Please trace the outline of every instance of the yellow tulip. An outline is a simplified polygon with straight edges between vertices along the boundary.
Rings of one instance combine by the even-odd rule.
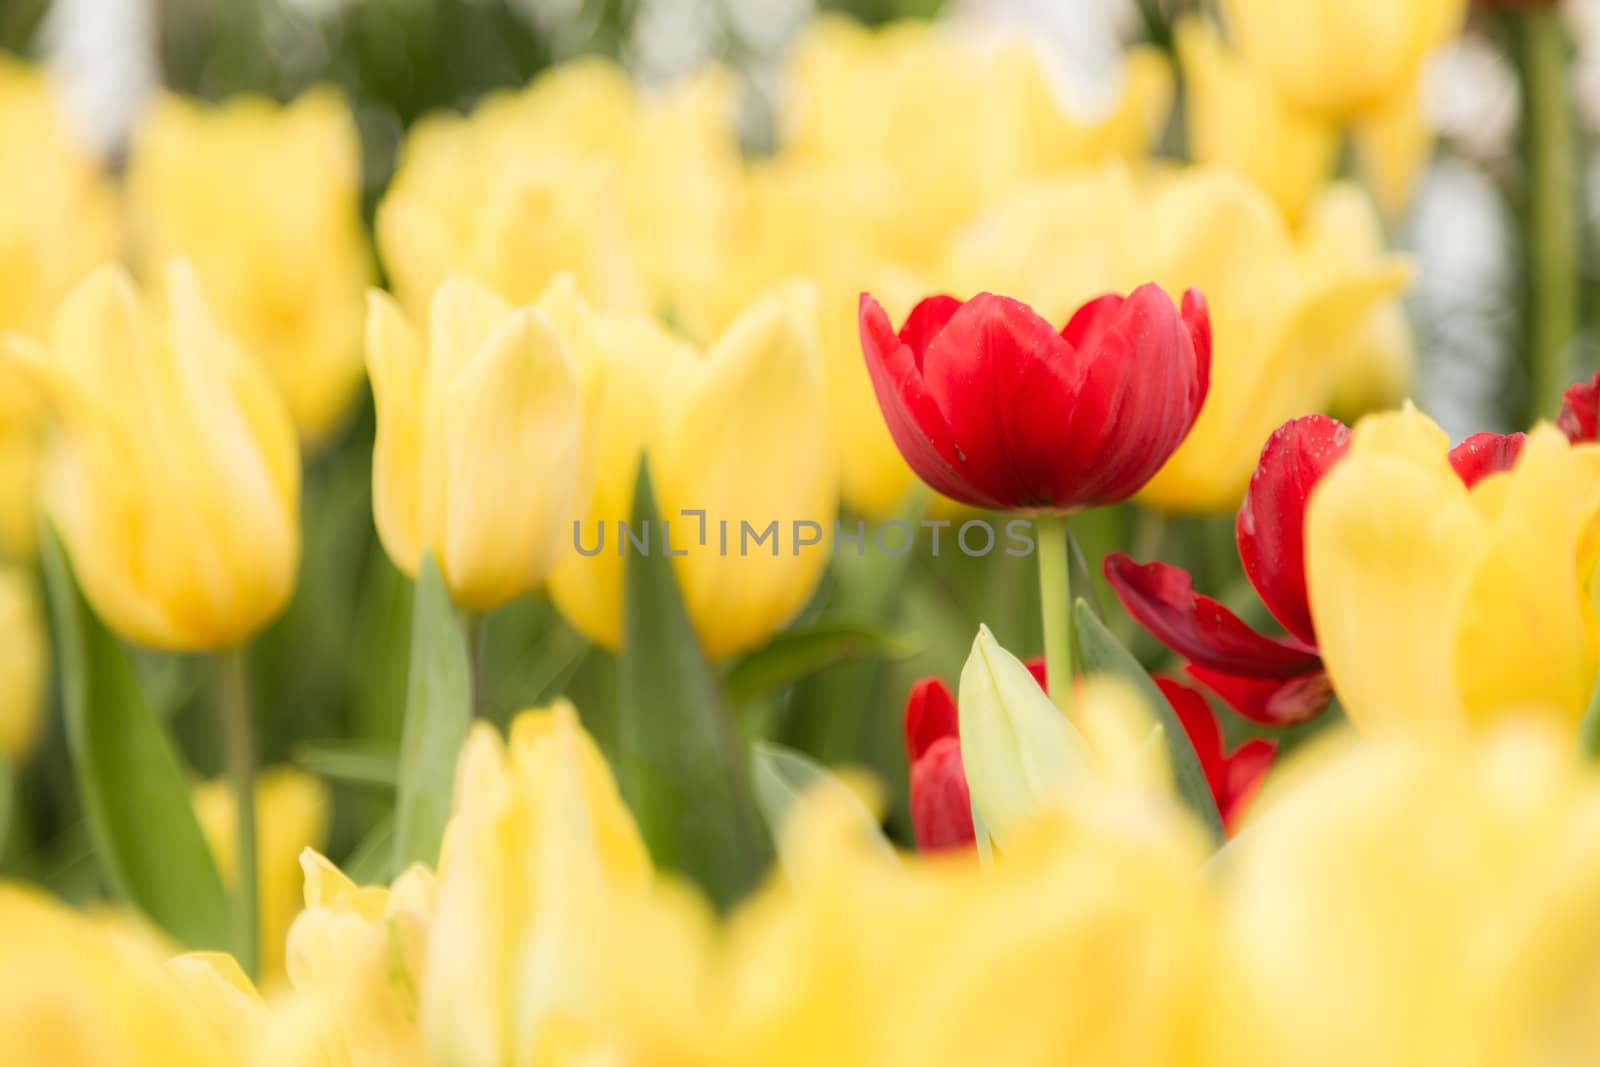
[[[1345,752],[1290,790],[1231,845],[1223,869],[1224,905],[1207,1011],[1209,1056],[1198,1061],[1217,1065],[1333,1067],[1341,1064],[1482,1065],[1591,1062],[1600,1046],[1594,999],[1600,986],[1600,832],[1600,781],[1572,758],[1570,739],[1520,725],[1468,744],[1434,735],[1366,742]]]
[[[1404,304],[1396,297],[1377,306],[1335,356],[1337,364],[1329,407],[1334,414],[1350,422],[1366,413],[1396,407],[1410,394],[1417,356]],[[1341,182],[1327,186],[1314,200],[1297,235],[1298,254],[1302,272],[1313,287],[1336,285],[1341,274],[1361,270],[1363,265],[1380,261],[1383,255],[1383,229],[1369,196],[1355,183]]]
[[[418,995],[424,973],[424,955],[437,892],[432,873],[419,865],[406,870],[389,888],[357,886],[324,857],[309,849],[302,854],[305,908],[290,927],[287,946],[287,975],[296,993],[329,1010],[322,1021],[329,1042],[344,1052],[339,1061],[355,1067],[401,1067],[428,1063],[418,1025]]]
[[[300,907],[301,891],[300,855],[305,849],[323,846],[328,829],[331,801],[325,786],[316,778],[291,766],[263,770],[256,781],[259,923],[262,951],[262,973],[270,979],[283,976],[286,937]],[[197,817],[225,883],[232,885],[237,871],[236,833],[237,819],[232,789],[228,782],[219,780],[198,784],[192,792]]]
[[[1321,480],[1309,501],[1306,535],[1307,577],[1314,622],[1325,665],[1349,717],[1362,730],[1416,729],[1437,737],[1508,716],[1544,716],[1572,730],[1588,702],[1596,672],[1594,625],[1587,592],[1591,579],[1600,452],[1595,446],[1569,447],[1561,433],[1545,425],[1531,433],[1512,471],[1488,476],[1469,491],[1446,460],[1448,441],[1442,430],[1414,410],[1365,418],[1355,429],[1348,455]]]
[[[555,559],[583,483],[585,374],[556,327],[576,313],[570,278],[551,285],[538,307],[513,308],[480,284],[453,278],[435,292],[424,336],[388,295],[374,291],[368,300],[367,359],[379,415],[373,467],[374,514],[381,539],[395,565],[415,578],[425,550],[432,553],[458,605],[487,612],[539,586]]]
[[[579,347],[592,347],[604,370],[593,430],[597,444],[594,490],[550,579],[550,594],[561,613],[587,637],[610,648],[619,647],[622,629],[622,580],[627,554],[642,550],[625,543],[618,524],[629,521],[641,454],[648,456],[661,519],[667,527],[632,534],[653,536],[647,551],[669,551],[690,619],[708,656],[719,659],[755,646],[784,625],[807,601],[826,566],[836,508],[837,476],[826,424],[823,374],[816,333],[815,291],[797,282],[751,304],[703,354],[646,317],[596,313],[576,321],[569,333]]]
[[[1208,299],[1214,338],[1210,393],[1189,437],[1140,495],[1147,504],[1170,511],[1228,511],[1238,506],[1265,440],[1284,420],[1327,406],[1341,362],[1374,311],[1402,287],[1408,274],[1402,262],[1374,255],[1308,268],[1280,210],[1257,187],[1235,173],[1206,166],[1178,169],[1140,184],[1118,169],[1066,175],[1028,187],[957,235],[950,248],[948,271],[962,293],[988,288],[1026,301],[1052,321],[1065,321],[1080,304],[1098,295],[1154,281],[1173,294],[1198,286]]]
[[[1410,205],[1416,184],[1432,158],[1434,138],[1423,108],[1423,89],[1420,82],[1397,94],[1354,125],[1352,135],[1360,172],[1388,218],[1402,218]]]
[[[335,90],[317,90],[287,105],[247,96],[215,109],[168,94],[157,101],[135,131],[127,173],[129,220],[140,264],[151,279],[170,258],[186,258],[195,266],[211,306],[223,327],[262,362],[284,397],[303,440],[318,443],[341,425],[360,386],[362,297],[371,275],[361,221],[360,143],[348,106]]]
[[[85,918],[31,889],[0,884],[0,925],[7,933],[0,940],[0,1048],[7,1063],[23,1067],[205,1067],[232,1061],[234,1052],[190,1002],[185,985],[164,967],[161,955],[148,938],[130,936],[111,929],[106,923]]]
[[[1097,121],[1069,115],[1053,88],[1038,52],[1026,42],[1012,41],[990,47],[921,22],[905,22],[870,31],[842,18],[820,19],[793,52],[782,124],[784,159],[878,170],[887,175],[892,191],[878,205],[889,244],[882,250],[894,260],[922,270],[934,264],[946,235],[1020,181],[1067,167],[1112,159],[1141,160],[1165,122],[1172,89],[1171,71],[1157,54],[1135,49],[1127,60],[1124,94],[1111,114]]]
[[[43,621],[31,574],[11,567],[0,566],[0,679],[5,679],[0,694],[0,761],[18,765],[30,753],[39,730],[48,666],[48,646],[43,630]]]
[[[38,519],[38,483],[47,422],[46,413],[22,378],[9,366],[0,362],[0,558],[27,561],[33,559]]]
[[[433,1061],[441,1064],[564,1063],[590,1045],[599,990],[586,964],[605,924],[613,920],[605,904],[613,886],[645,887],[652,878],[649,857],[602,755],[578,725],[575,709],[562,701],[548,710],[519,714],[505,743],[489,725],[477,725],[465,745],[458,768],[456,805],[446,833],[439,873],[437,906],[428,938],[421,990],[421,1027]]]
[[[82,275],[117,253],[121,238],[116,192],[99,165],[73,131],[47,76],[8,56],[0,55],[0,173],[6,174],[6,194],[0,204],[0,332],[17,331],[37,336],[47,330],[58,301]]]
[[[1246,56],[1263,70],[1286,100],[1299,107],[1342,120],[1412,90],[1427,55],[1456,32],[1465,12],[1466,0],[1305,0],[1290,4],[1275,0],[1225,0],[1227,20]]]
[[[101,268],[76,287],[60,306],[47,350],[13,336],[3,350],[43,390],[62,426],[46,474],[46,505],[70,552],[79,581],[97,614],[130,641],[167,650],[198,651],[237,647],[279,613],[293,589],[299,554],[298,508],[300,465],[293,427],[280,398],[255,363],[212,319],[193,271],[176,263],[168,271],[164,309],[146,309],[128,276],[118,268]]]
[[[1176,26],[1176,43],[1186,80],[1189,145],[1195,161],[1231,168],[1253,181],[1274,200],[1292,222],[1301,218],[1334,167],[1339,144],[1338,128],[1318,116],[1292,107],[1280,99],[1267,77],[1228,49],[1205,18],[1189,15]]]
[[[692,291],[715,282],[724,261],[723,244],[736,233],[740,169],[733,79],[715,70],[696,75],[668,94],[637,94],[620,68],[605,60],[587,60],[554,68],[521,92],[495,95],[466,117],[429,118],[408,135],[397,174],[377,213],[378,242],[401,303],[420,320],[433,290],[451,273],[473,277],[513,303],[531,302],[555,274],[572,270],[585,294],[606,309],[673,311],[692,302]]]

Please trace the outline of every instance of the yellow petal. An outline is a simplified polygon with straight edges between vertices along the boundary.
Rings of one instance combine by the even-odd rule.
[[[565,345],[542,316],[528,308],[513,315],[485,341],[475,357],[450,385],[444,424],[447,477],[447,529],[440,562],[456,603],[480,611],[489,610],[535,588],[545,577],[575,508],[574,494],[582,453],[583,402],[576,369]]]
[[[663,514],[673,518],[686,509],[704,510],[709,528],[705,544],[687,544],[687,556],[673,559],[689,615],[709,656],[719,658],[755,646],[787,622],[808,600],[827,564],[836,512],[837,476],[827,425],[821,361],[816,329],[816,292],[808,286],[789,286],[753,306],[733,323],[707,355],[698,378],[660,445],[659,483]],[[725,522],[729,533],[725,555],[720,534]]]
[[[414,577],[420,565],[423,548],[420,507],[423,436],[423,360],[419,338],[390,296],[375,290],[369,294],[366,336],[366,357],[378,416],[373,461],[373,507],[376,526],[389,557],[406,573]]]
[[[1358,426],[1350,453],[1319,481],[1308,506],[1306,562],[1310,603],[1322,658],[1348,715],[1362,730],[1431,729],[1445,733],[1460,730],[1466,713],[1455,683],[1457,628],[1476,569],[1488,550],[1487,526],[1444,458],[1448,442],[1441,430],[1417,413],[1368,417]]]

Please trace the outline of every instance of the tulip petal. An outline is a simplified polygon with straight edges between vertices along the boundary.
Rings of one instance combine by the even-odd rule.
[[[900,341],[911,349],[919,369],[929,346],[949,322],[962,305],[961,301],[952,296],[940,294],[922,299],[910,313],[898,334]]]
[[[1187,659],[1219,671],[1251,678],[1287,679],[1316,670],[1319,664],[1316,651],[1293,639],[1279,641],[1257,633],[1219,602],[1194,592],[1190,576],[1180,569],[1158,561],[1140,566],[1120,551],[1106,557],[1103,573],[1128,612],[1161,642]]]
[[[1350,719],[1364,731],[1404,725],[1437,730],[1442,736],[1459,729],[1465,717],[1455,679],[1456,635],[1472,576],[1488,549],[1487,522],[1469,500],[1467,490],[1445,460],[1447,441],[1442,431],[1412,410],[1364,419],[1354,433],[1349,454],[1320,481],[1308,506],[1305,531],[1307,587],[1320,650],[1330,678]]]
[[[423,437],[422,418],[424,364],[420,339],[391,296],[375,289],[369,293],[365,348],[377,416],[373,461],[373,508],[375,524],[386,551],[398,568],[415,578],[423,550],[420,503]]]
[[[1114,317],[1105,321],[1113,305],[1097,300],[1089,316],[1076,316],[1064,333],[1081,335],[1092,347],[1077,350],[1083,375],[1066,413],[1065,445],[1057,446],[1053,465],[1041,473],[1050,479],[1050,498],[1057,507],[1114,503],[1132,496],[1158,471],[1189,432],[1203,403],[1202,370],[1191,331],[1164,290],[1146,283],[1117,305]],[[1206,315],[1198,294],[1185,298],[1198,330]]]
[[[1305,508],[1314,485],[1347,451],[1350,433],[1346,426],[1323,415],[1310,415],[1287,422],[1269,437],[1236,520],[1236,537],[1244,572],[1275,619],[1297,638],[1313,646],[1316,641],[1306,590],[1304,542]]]
[[[914,684],[908,696],[904,718],[905,741],[908,760],[914,763],[937,741],[943,738],[959,736],[958,714],[954,697],[940,677],[923,678]]]
[[[487,611],[535,588],[545,577],[575,505],[574,495],[581,458],[583,403],[577,371],[565,345],[541,314],[526,308],[512,315],[485,341],[479,353],[451,385],[446,401],[444,432],[447,478],[447,526],[441,560],[455,602],[475,610]]]
[[[1231,832],[1236,828],[1238,816],[1260,785],[1276,754],[1277,743],[1258,737],[1246,742],[1230,754],[1224,752],[1224,741],[1215,716],[1200,693],[1168,677],[1159,677],[1155,680],[1188,734],[1203,768],[1225,826]]]
[[[961,476],[974,490],[956,498],[982,505],[989,501],[1011,508],[1059,505],[1056,482],[1064,464],[1080,477],[1086,474],[1064,443],[1064,431],[1071,423],[1086,369],[1082,358],[1048,322],[1026,305],[1006,297],[983,292],[962,306],[930,345],[922,360],[923,383],[949,426]],[[1117,403],[1114,390],[1104,400]]]
[[[1325,673],[1319,670],[1287,679],[1267,679],[1240,677],[1190,663],[1186,669],[1188,674],[1214,692],[1242,717],[1262,725],[1280,727],[1304,721],[1321,712],[1332,698],[1332,687]]]
[[[868,294],[862,294],[859,313],[861,342],[871,381],[890,434],[905,460],[925,483],[941,494],[976,506],[1001,507],[1003,502],[965,481],[964,463],[953,443],[951,429],[922,379],[920,354],[901,341],[879,303]]]
[[[958,737],[950,735],[938,738],[912,765],[910,773],[910,813],[918,851],[929,852],[972,846],[975,840],[971,798],[961,758],[961,743]]]
[[[1448,460],[1459,477],[1470,488],[1489,475],[1511,470],[1524,447],[1526,435],[1522,433],[1504,435],[1492,433],[1478,433],[1467,438],[1448,453]]]
[[[1594,442],[1600,435],[1600,372],[1596,372],[1589,380],[1575,383],[1564,392],[1562,405],[1556,421],[1557,427],[1573,442]]]

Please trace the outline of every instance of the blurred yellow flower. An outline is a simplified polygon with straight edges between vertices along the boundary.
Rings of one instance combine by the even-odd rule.
[[[7,364],[0,362],[0,558],[30,562],[35,553],[38,518],[38,484],[47,422],[46,413],[23,378]]]
[[[285,941],[301,903],[301,852],[324,845],[329,823],[331,800],[320,779],[288,766],[262,770],[256,781],[260,923],[262,974],[270,981],[284,975]],[[218,780],[197,784],[192,793],[197,816],[225,883],[231,885],[237,870],[236,839],[237,818],[232,789],[228,782]]]
[[[964,230],[952,243],[947,270],[959,293],[988,288],[1026,301],[1051,321],[1064,321],[1088,298],[1154,281],[1173,294],[1198,286],[1209,304],[1214,337],[1210,392],[1192,432],[1140,496],[1147,504],[1171,511],[1228,511],[1238,506],[1268,434],[1287,419],[1327,406],[1335,380],[1371,314],[1399,291],[1409,275],[1403,262],[1376,253],[1356,258],[1341,244],[1297,246],[1281,211],[1252,183],[1229,170],[1188,166],[1139,182],[1119,168],[1077,173],[1034,184]]]
[[[1224,0],[1228,24],[1245,55],[1265,72],[1284,98],[1295,105],[1339,120],[1373,109],[1414,88],[1426,56],[1456,33],[1465,14],[1466,0],[1295,0]]]
[[[83,274],[116,254],[121,240],[116,191],[97,162],[73,132],[46,74],[0,53],[0,172],[6,176],[6,195],[0,201],[0,331],[19,331],[38,337],[47,329],[58,301]]]
[[[1336,366],[1329,406],[1332,413],[1349,422],[1367,413],[1398,406],[1410,393],[1417,359],[1411,329],[1402,301],[1397,296],[1375,307],[1334,356]],[[1312,288],[1335,285],[1343,273],[1363,270],[1365,265],[1381,261],[1384,254],[1382,226],[1370,197],[1360,186],[1348,181],[1330,184],[1315,198],[1296,236],[1301,270]]]
[[[0,564],[0,680],[0,762],[18,764],[29,755],[39,731],[46,685],[49,654],[40,607],[31,573]]]
[[[13,335],[0,350],[41,389],[61,425],[46,472],[45,503],[69,550],[78,580],[98,615],[130,641],[166,650],[197,651],[237,647],[280,612],[293,590],[299,555],[299,458],[293,427],[282,402],[255,362],[214,322],[192,269],[177,262],[168,269],[163,308],[143,307],[139,293],[121,268],[101,268],[70,292],[58,311],[47,350]]]
[[[649,857],[603,757],[579,725],[573,706],[561,701],[548,710],[525,712],[516,717],[505,743],[491,726],[477,725],[460,755],[455,810],[446,832],[439,872],[437,905],[426,945],[427,964],[421,986],[421,1026],[434,1062],[446,1064],[576,1063],[580,1052],[590,1049],[597,1000],[602,997],[585,962],[599,945],[600,931],[616,918],[605,905],[613,886],[646,886],[652,877]]]
[[[362,297],[371,273],[361,220],[361,147],[349,108],[337,91],[323,88],[282,106],[264,98],[242,97],[215,108],[165,94],[151,108],[134,133],[127,178],[129,223],[141,269],[153,281],[169,259],[184,258],[193,263],[209,302],[222,326],[262,363],[282,393],[303,440],[315,445],[339,427],[349,410],[361,380]]]
[[[1569,446],[1562,434],[1545,425],[1531,433],[1512,471],[1487,476],[1469,490],[1447,461],[1447,435],[1424,416],[1409,410],[1365,418],[1355,429],[1348,455],[1320,480],[1309,502],[1306,530],[1307,579],[1315,627],[1324,662],[1347,714],[1364,731],[1411,729],[1440,737],[1507,716],[1540,715],[1573,729],[1587,704],[1596,674],[1595,625],[1590,598],[1600,497],[1600,446]]]
[[[421,866],[411,867],[389,887],[358,887],[323,856],[308,848],[301,856],[305,907],[289,929],[286,964],[289,981],[296,993],[331,1008],[323,1023],[344,1055],[338,1061],[356,1067],[420,1067],[428,1063],[421,1039],[418,997],[424,974],[424,954],[437,891],[432,872]]]
[[[383,544],[397,567],[415,578],[425,550],[433,554],[457,604],[479,611],[487,611],[536,588],[545,578],[575,512],[585,473],[584,403],[592,365],[579,367],[575,348],[555,331],[578,312],[569,277],[551,285],[537,307],[514,309],[481,284],[451,278],[435,292],[424,335],[388,295],[374,290],[369,299],[366,354],[379,416],[373,466],[374,515]]]
[[[169,972],[152,940],[116,931],[109,923],[80,916],[36,890],[0,884],[0,1005],[0,1045],[5,1061],[18,1067],[211,1067],[234,1060],[234,1053],[192,1003],[183,982]]]
[[[827,427],[822,364],[817,341],[815,292],[809,285],[794,282],[751,304],[703,354],[648,317],[597,313],[573,321],[573,347],[593,349],[602,365],[599,402],[591,431],[597,444],[594,490],[550,579],[550,595],[567,620],[593,641],[618,648],[622,630],[622,578],[628,552],[618,523],[629,521],[641,454],[648,456],[660,515],[669,530],[632,531],[635,536],[653,536],[648,551],[670,552],[686,606],[706,654],[718,659],[754,647],[777,631],[806,603],[826,567],[836,511],[837,475]]]
[[[575,271],[582,291],[602,308],[677,313],[697,288],[714,285],[725,264],[723,245],[735,232],[742,167],[737,136],[733,79],[715,70],[703,71],[664,95],[639,94],[616,64],[596,59],[561,65],[538,78],[524,91],[494,95],[468,116],[427,118],[409,133],[399,169],[378,211],[378,243],[401,304],[420,320],[433,290],[450,274],[469,275],[514,304],[529,303],[558,272]]]
[[[1521,725],[1467,744],[1433,735],[1365,743],[1351,748],[1283,794],[1230,848],[1223,869],[1223,911],[1208,999],[1208,1063],[1247,1067],[1403,1064],[1460,1067],[1591,1062],[1600,1046],[1600,911],[1600,780],[1573,759],[1570,738]]]
[[[1339,128],[1319,116],[1297,109],[1282,100],[1267,77],[1233,52],[1222,41],[1207,18],[1191,15],[1182,19],[1175,28],[1177,50],[1185,77],[1189,149],[1197,162],[1228,167],[1244,175],[1265,191],[1293,222],[1302,218],[1315,194],[1332,172],[1339,146]]]

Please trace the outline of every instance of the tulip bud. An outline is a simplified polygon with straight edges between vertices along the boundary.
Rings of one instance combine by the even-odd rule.
[[[1087,773],[1090,756],[1080,734],[1050,700],[1024,664],[997,643],[987,627],[981,626],[961,676],[958,701],[962,760],[964,764],[980,841],[988,834],[999,842],[1041,809],[1059,802],[1068,795],[1074,783]]]
[[[130,222],[143,272],[152,278],[167,260],[182,257],[193,263],[217,318],[261,363],[282,394],[301,436],[309,443],[325,439],[344,420],[361,382],[362,295],[371,275],[361,222],[360,143],[348,106],[336,91],[316,90],[285,106],[260,98],[238,98],[215,108],[166,94],[153,105],[134,133],[127,174]]]
[[[251,358],[213,322],[192,269],[177,263],[168,269],[164,316],[143,308],[136,287],[119,267],[99,269],[69,294],[58,311],[47,351],[13,337],[3,351],[42,389],[61,425],[45,485],[46,506],[65,542],[83,590],[100,618],[134,643],[177,652],[237,647],[278,614],[293,590],[299,555],[299,458],[293,427],[279,397]]]
[[[0,567],[0,680],[0,761],[18,763],[29,754],[38,732],[47,666],[48,650],[38,603],[30,574],[8,567]]]
[[[433,553],[456,603],[476,611],[487,611],[537,587],[545,578],[574,509],[583,463],[583,379],[571,350],[539,307],[515,310],[484,287],[463,279],[443,284],[433,298],[425,342],[391,298],[377,291],[370,294],[366,353],[379,415],[373,469],[374,517],[383,544],[398,568],[415,577],[424,551]]]

